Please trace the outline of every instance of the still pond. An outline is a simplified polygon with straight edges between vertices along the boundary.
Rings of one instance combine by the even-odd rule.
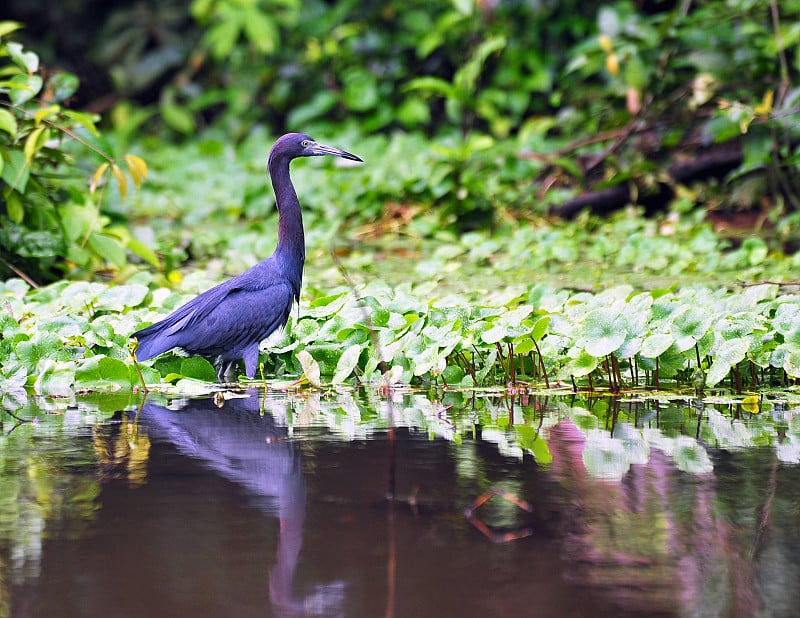
[[[453,392],[281,391],[253,390],[194,399],[173,399],[151,394],[143,404],[135,396],[112,394],[74,401],[33,399],[21,392],[4,394],[0,441],[0,617],[138,616],[796,616],[800,609],[800,399],[791,392],[768,397],[702,399],[678,395],[643,399],[563,393]]]

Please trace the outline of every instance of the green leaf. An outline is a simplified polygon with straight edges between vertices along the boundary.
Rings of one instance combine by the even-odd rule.
[[[311,301],[307,316],[317,318],[328,317],[341,310],[347,300],[348,292],[343,292],[336,294],[317,298]]]
[[[403,86],[403,91],[407,92],[417,90],[421,91],[427,94],[432,94],[441,96],[447,98],[456,98],[458,94],[457,90],[448,82],[440,78],[432,77],[420,77],[411,80]]]
[[[88,243],[92,250],[102,258],[121,268],[126,264],[126,258],[125,249],[116,238],[103,234],[94,232],[89,236]]]
[[[573,361],[568,364],[567,369],[568,375],[579,377],[587,375],[591,373],[597,368],[599,362],[599,358],[589,353],[585,350],[581,350],[577,357]]]
[[[535,323],[530,335],[534,340],[539,341],[543,338],[546,333],[551,320],[550,316],[542,316]]]
[[[0,172],[2,179],[13,189],[24,195],[29,178],[30,168],[25,159],[24,153],[19,150],[9,150],[5,152],[5,164]]]
[[[158,256],[151,248],[137,239],[133,237],[128,240],[127,247],[129,250],[143,259],[155,268],[160,268],[161,266]]]
[[[504,49],[507,42],[504,36],[499,35],[492,36],[483,41],[475,50],[470,58],[455,74],[453,80],[453,84],[462,102],[466,102],[467,99],[473,95],[476,88],[478,79],[481,73],[486,60],[493,54]]]
[[[795,331],[800,321],[800,305],[793,303],[780,303],[777,307],[772,323],[773,328],[779,333],[786,336]]]
[[[247,11],[247,16],[243,23],[244,31],[251,44],[259,51],[264,54],[272,54],[280,42],[279,31],[276,22],[272,19],[264,12],[258,6],[254,6],[252,9]]]
[[[51,75],[48,80],[48,89],[52,94],[52,101],[59,103],[64,101],[73,95],[77,90],[80,84],[77,76],[71,73],[61,71]]]
[[[26,138],[23,150],[27,164],[30,164],[37,153],[40,151],[44,144],[49,138],[50,133],[48,127],[44,126],[40,126],[32,131]]]
[[[180,373],[183,377],[206,382],[216,382],[217,377],[215,368],[207,359],[199,356],[182,357]]]
[[[206,43],[210,47],[215,58],[220,59],[224,58],[230,54],[240,35],[242,27],[238,20],[228,19],[227,20],[219,22],[207,30],[205,36]]]
[[[399,106],[397,110],[397,118],[400,123],[407,128],[414,128],[428,123],[431,117],[429,105],[419,96],[407,96]]]
[[[0,38],[4,37],[13,32],[23,27],[23,24],[13,21],[0,21]]]
[[[292,337],[301,343],[309,343],[315,341],[319,338],[320,327],[320,323],[313,319],[306,318],[302,318],[291,326],[291,333]]]
[[[89,236],[89,247],[98,255],[102,258],[120,267],[124,266],[126,261],[125,254],[125,249],[116,238],[95,232]]]
[[[100,117],[99,115],[85,112],[79,112],[71,110],[64,110],[62,114],[74,122],[88,130],[94,137],[99,137],[99,133],[96,127],[95,123],[99,121]]]
[[[514,340],[514,350],[515,354],[526,354],[532,351],[536,347],[534,339],[528,335],[524,335]]]
[[[487,330],[481,334],[481,340],[488,344],[494,344],[501,341],[510,334],[507,326],[503,325],[498,325]]]
[[[733,367],[742,361],[745,357],[750,345],[749,339],[745,338],[739,338],[723,341],[717,350],[712,364],[707,373],[706,380],[706,385],[710,387],[714,386],[727,376]]]
[[[345,103],[349,109],[360,112],[367,111],[374,108],[377,104],[379,100],[377,81],[374,75],[367,70],[355,68],[344,73],[343,78],[344,87],[342,95]]]
[[[332,380],[332,384],[338,384],[344,382],[353,372],[358,362],[360,354],[363,348],[362,345],[355,344],[347,348],[342,354],[337,363],[336,370]]]
[[[149,292],[148,286],[139,284],[130,284],[110,287],[99,294],[95,303],[95,308],[112,310],[120,312],[127,308],[136,307],[142,304]]]
[[[693,347],[706,333],[709,329],[713,320],[713,314],[704,308],[692,305],[688,305],[679,310],[673,318],[672,331],[678,352],[683,352]]]
[[[163,120],[169,127],[179,132],[187,135],[195,131],[196,125],[194,115],[187,109],[177,104],[170,98],[163,97],[159,109]]]
[[[12,189],[8,189],[6,196],[6,208],[10,220],[18,224],[22,223],[24,216],[24,210],[22,202],[18,193]]]
[[[123,361],[105,356],[100,355],[84,359],[75,371],[75,388],[82,390],[114,390],[129,389],[131,385],[130,378],[130,371],[128,365]]]
[[[585,348],[586,352],[596,357],[603,357],[616,351],[626,339],[627,333],[627,327],[625,319],[616,309],[602,308],[590,312],[585,319],[585,335],[586,339]]]
[[[796,349],[788,352],[783,358],[782,367],[791,378],[800,378],[800,349]]]
[[[40,92],[43,84],[42,78],[38,75],[16,75],[3,84],[9,87],[8,95],[11,101],[15,105],[21,105],[30,100]]]
[[[648,358],[657,358],[662,354],[673,344],[674,340],[673,335],[666,333],[648,335],[644,340],[639,354],[643,357]]]
[[[20,43],[10,42],[5,45],[8,54],[15,63],[27,73],[31,74],[37,72],[39,67],[39,59],[36,53],[28,51],[23,51],[23,47]]]
[[[9,111],[4,109],[0,109],[0,129],[6,132],[15,139],[18,128],[17,122],[15,116]]]
[[[67,361],[58,361],[49,359],[45,359],[40,362],[37,368],[37,376],[34,386],[35,392],[41,395],[60,396],[70,396],[73,391],[73,386],[75,379],[75,368],[74,363]]]

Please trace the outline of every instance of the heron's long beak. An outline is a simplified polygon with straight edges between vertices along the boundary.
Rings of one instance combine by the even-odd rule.
[[[363,159],[353,154],[333,147],[318,143],[314,143],[309,149],[313,155],[329,155],[343,158],[356,161],[363,162]]]

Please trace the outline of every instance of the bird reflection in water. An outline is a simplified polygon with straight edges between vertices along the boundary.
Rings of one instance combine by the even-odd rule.
[[[268,409],[270,404],[287,406],[286,402],[261,401],[256,389],[249,389],[245,396],[226,399],[206,399],[184,400],[181,410],[171,409],[153,402],[146,402],[138,416],[138,422],[151,439],[169,442],[182,454],[197,460],[220,476],[244,488],[262,511],[279,519],[279,534],[276,560],[269,577],[270,602],[277,616],[321,615],[340,615],[344,594],[343,584],[339,582],[318,586],[306,596],[296,596],[293,591],[293,581],[303,540],[306,500],[306,488],[302,470],[300,453],[295,442],[288,438],[287,429],[278,423]]]

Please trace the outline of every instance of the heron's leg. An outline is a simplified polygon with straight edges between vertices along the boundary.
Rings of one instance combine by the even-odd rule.
[[[258,362],[259,352],[258,342],[245,350],[243,354],[243,358],[245,365],[245,372],[248,378],[254,379]]]
[[[237,360],[228,360],[220,358],[217,374],[218,382],[223,383],[228,383],[231,372]]]

